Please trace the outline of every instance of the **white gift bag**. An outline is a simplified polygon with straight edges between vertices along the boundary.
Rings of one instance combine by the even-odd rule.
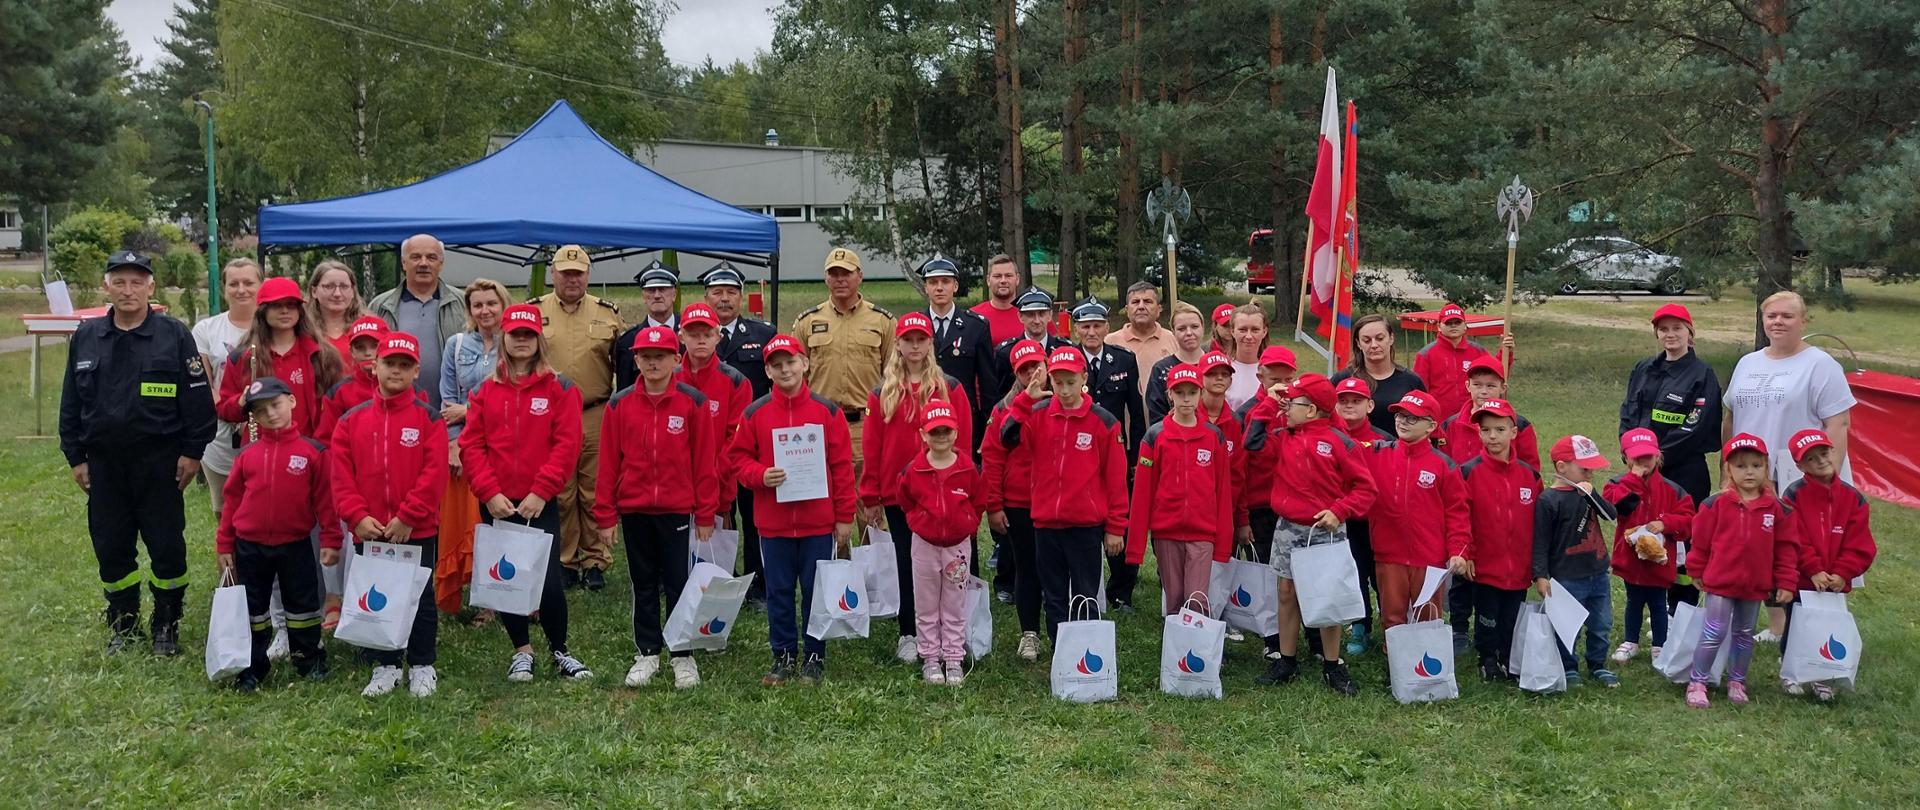
[[[1193,609],[1200,606],[1200,593],[1189,598],[1182,610],[1164,618],[1160,670],[1160,686],[1164,693],[1177,696],[1223,698],[1220,675],[1227,623]]]
[[[1093,702],[1117,699],[1116,630],[1113,622],[1096,618],[1059,623],[1051,664],[1051,690],[1054,697],[1074,702]],[[1097,616],[1098,604],[1085,597],[1078,597],[1069,608],[1069,618],[1075,615]]]
[[[663,636],[667,648],[674,652],[693,650],[720,650],[725,648],[753,578],[752,573],[736,578],[714,562],[701,562],[694,566],[663,627]]]
[[[1277,576],[1269,565],[1252,560],[1234,559],[1224,564],[1228,572],[1227,587],[1220,599],[1221,612],[1218,616],[1230,626],[1264,637],[1279,634]]]
[[[1518,677],[1520,688],[1526,691],[1543,694],[1565,692],[1567,684],[1554,631],[1542,605],[1537,602],[1523,603],[1517,620],[1511,653],[1510,668]]]
[[[1792,613],[1788,644],[1783,654],[1780,672],[1783,679],[1797,683],[1825,682],[1851,687],[1855,684],[1863,644],[1853,617],[1842,594],[1800,591],[1800,602]]]
[[[739,547],[740,534],[738,530],[715,528],[710,540],[703,542],[698,540],[693,523],[690,522],[687,539],[689,551],[688,571],[691,571],[701,563],[710,563],[719,567],[729,574],[733,571]]]
[[[489,608],[501,613],[525,616],[538,609],[543,595],[547,567],[554,538],[548,533],[520,524],[497,520],[491,524],[479,524],[474,527],[472,566],[469,585],[469,605],[478,608]]]
[[[807,635],[819,640],[868,637],[870,616],[868,611],[864,571],[850,560],[826,559],[817,562]]]
[[[873,618],[888,618],[898,616],[902,603],[900,571],[897,564],[895,542],[888,532],[875,528],[868,528],[868,542],[850,549],[850,558],[864,573],[865,592],[868,600],[868,615]]]
[[[432,570],[414,563],[363,555],[353,563],[344,588],[341,618],[334,633],[337,639],[361,647],[379,650],[401,650],[407,646],[415,614],[425,587],[432,574]]]
[[[969,576],[965,586],[967,597],[967,620],[965,638],[967,653],[977,660],[983,658],[991,652],[993,644],[993,617],[991,608],[994,600],[993,591],[984,580],[976,576]]]
[[[1446,622],[1436,619],[1400,625],[1388,629],[1385,634],[1392,694],[1400,703],[1408,703],[1456,699],[1460,695],[1454,669],[1455,658],[1450,626]]]
[[[1683,684],[1691,680],[1695,652],[1701,639],[1704,625],[1704,610],[1681,601],[1675,605],[1669,624],[1667,643],[1652,663],[1653,667],[1671,682]],[[1732,644],[1728,641],[1722,643],[1710,669],[1710,684],[1717,685],[1722,681]]]
[[[1213,562],[1210,566],[1207,594],[1208,615],[1212,618],[1221,619],[1231,590],[1232,563],[1236,561],[1231,559],[1226,562]]]
[[[1366,602],[1359,586],[1358,571],[1347,540],[1291,549],[1291,568],[1304,626],[1312,628],[1332,627],[1360,619],[1366,615]]]
[[[205,656],[205,666],[208,679],[214,681],[239,674],[251,665],[251,626],[244,586],[229,584],[215,589],[210,611]],[[224,580],[230,583],[232,578],[230,573]]]

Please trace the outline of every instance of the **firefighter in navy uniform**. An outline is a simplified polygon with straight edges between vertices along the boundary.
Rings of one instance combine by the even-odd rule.
[[[1139,446],[1147,426],[1143,400],[1138,382],[1139,370],[1135,356],[1130,350],[1104,343],[1110,324],[1108,308],[1095,298],[1090,297],[1071,308],[1074,342],[1087,360],[1087,394],[1093,402],[1114,416],[1125,420],[1124,434],[1128,460],[1128,491],[1132,489],[1133,468],[1138,459]],[[1109,571],[1106,594],[1127,612],[1132,610],[1132,596],[1137,583],[1139,566],[1128,564],[1124,553],[1107,556]]]
[[[147,258],[123,251],[109,258],[104,279],[111,314],[82,322],[71,339],[62,395],[59,429],[61,447],[76,482],[88,495],[88,524],[107,604],[105,616],[111,635],[106,651],[116,654],[137,640],[141,597],[136,540],[145,543],[150,563],[146,579],[155,599],[150,625],[152,650],[157,655],[178,655],[177,629],[187,582],[184,508],[181,491],[198,474],[200,458],[216,427],[212,392],[202,360],[188,327],[149,308],[155,281]]]
[[[616,392],[632,386],[639,378],[634,345],[641,331],[651,326],[663,326],[677,333],[679,325],[675,306],[679,279],[677,271],[656,260],[634,276],[641,289],[644,300],[644,311],[639,319],[613,342],[612,353]]]
[[[705,299],[719,320],[720,338],[716,356],[748,379],[754,400],[767,396],[772,387],[764,365],[764,346],[776,333],[775,327],[748,317],[741,309],[744,278],[741,272],[727,261],[720,261],[702,276],[705,287]],[[739,517],[720,516],[740,532],[743,573],[755,575],[749,588],[748,600],[757,606],[764,606],[765,578],[761,573],[760,537],[754,521],[754,492],[748,486],[740,485],[734,501]]]
[[[950,259],[937,255],[920,267],[928,303],[926,310],[933,324],[935,357],[943,372],[961,383],[973,411],[972,447],[968,448],[978,465],[979,445],[994,403],[988,399],[998,387],[994,357],[994,347],[988,321],[976,312],[958,306],[955,300],[959,285],[958,268]]]

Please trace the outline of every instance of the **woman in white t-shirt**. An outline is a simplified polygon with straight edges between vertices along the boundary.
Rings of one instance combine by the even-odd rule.
[[[251,258],[230,259],[221,270],[222,301],[229,307],[225,312],[207,316],[196,323],[191,330],[211,387],[216,391],[228,356],[248,330],[255,314],[257,294],[263,280],[261,267]],[[216,520],[222,509],[222,492],[233,462],[238,453],[234,439],[234,424],[222,421],[218,423],[215,439],[205,448],[202,464]]]
[[[1270,331],[1264,313],[1257,300],[1235,308],[1231,322],[1232,341],[1229,355],[1234,370],[1232,381],[1226,394],[1226,400],[1230,409],[1237,411],[1242,404],[1260,394],[1262,390],[1259,380],[1259,358],[1270,342]]]

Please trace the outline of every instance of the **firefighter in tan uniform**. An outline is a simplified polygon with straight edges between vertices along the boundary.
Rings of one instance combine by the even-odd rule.
[[[551,261],[553,291],[532,301],[543,314],[543,333],[548,346],[547,357],[557,372],[580,389],[583,411],[583,444],[574,477],[561,491],[550,508],[559,508],[560,544],[559,560],[567,567],[563,577],[569,587],[582,583],[591,591],[605,587],[604,572],[613,559],[611,545],[600,541],[591,513],[595,492],[600,428],[604,407],[613,392],[613,343],[625,328],[616,304],[587,294],[590,257],[578,244],[559,247]]]
[[[862,427],[869,393],[879,387],[885,361],[893,352],[893,316],[860,296],[860,287],[863,277],[858,255],[848,248],[835,248],[828,254],[824,269],[830,299],[799,314],[791,333],[806,344],[810,365],[808,384],[812,391],[838,404],[844,412],[851,428],[853,457],[857,479],[861,465]]]

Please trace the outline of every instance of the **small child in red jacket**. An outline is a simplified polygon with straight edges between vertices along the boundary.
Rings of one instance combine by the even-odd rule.
[[[1380,611],[1384,630],[1404,623],[1429,607],[1437,619],[1445,592],[1436,592],[1427,603],[1412,606],[1429,567],[1448,567],[1464,578],[1468,572],[1463,555],[1471,535],[1464,486],[1454,462],[1434,449],[1430,437],[1436,425],[1433,397],[1425,391],[1412,391],[1388,408],[1394,413],[1398,439],[1374,443],[1367,457],[1379,495],[1368,512],[1369,521],[1381,529],[1374,535],[1372,547],[1380,593]],[[1456,648],[1464,647],[1465,632],[1457,632]],[[1465,589],[1465,581],[1454,587]]]
[[[1790,507],[1798,528],[1800,541],[1797,590],[1846,593],[1852,590],[1854,581],[1863,576],[1874,560],[1878,550],[1870,528],[1868,500],[1854,487],[1837,476],[1838,468],[1831,439],[1821,430],[1811,429],[1796,433],[1789,441],[1789,449],[1804,478],[1788,486],[1780,499]],[[1820,701],[1831,700],[1834,693],[1831,684],[1819,681],[1810,685]],[[1780,635],[1782,649],[1786,649],[1794,603],[1785,604],[1788,618]],[[1790,682],[1783,684],[1790,694],[1801,694],[1802,685]]]
[[[911,531],[911,580],[914,593],[917,650],[926,683],[960,686],[966,677],[963,666],[967,620],[969,561],[986,499],[979,470],[955,452],[966,416],[951,403],[938,399],[926,405],[920,433],[925,449],[898,474],[896,485]]]
[[[1126,552],[1127,563],[1141,565],[1150,534],[1163,592],[1163,613],[1176,614],[1192,593],[1206,594],[1213,562],[1224,562],[1231,556],[1234,521],[1231,458],[1227,436],[1217,425],[1201,420],[1202,373],[1192,364],[1179,364],[1169,371],[1166,382],[1172,407],[1167,417],[1147,430],[1142,440],[1132,494]]]
[[[1453,413],[1440,412],[1437,416],[1442,420],[1438,430],[1445,452],[1457,462],[1463,462],[1478,456],[1480,451],[1478,428],[1472,417],[1473,410],[1487,401],[1497,399],[1505,400],[1508,390],[1505,374],[1498,362],[1490,357],[1482,357],[1471,362],[1466,371],[1464,384],[1465,404]],[[1528,420],[1516,414],[1516,434],[1511,448],[1515,458],[1537,469],[1540,465],[1538,442],[1534,428]]]
[[[1539,471],[1513,457],[1512,448],[1518,417],[1504,400],[1494,399],[1478,405],[1471,414],[1480,431],[1482,454],[1460,466],[1465,487],[1471,531],[1468,544],[1461,554],[1463,565],[1451,565],[1471,580],[1475,621],[1473,639],[1483,680],[1506,680],[1512,677],[1507,668],[1517,617],[1531,581],[1531,567],[1534,536],[1534,505],[1542,484]]]
[[[293,424],[295,399],[288,387],[274,376],[251,381],[243,395],[247,414],[259,428],[259,436],[239,452],[225,485],[217,537],[218,564],[223,580],[231,579],[245,587],[251,624],[252,665],[237,677],[234,688],[243,693],[254,692],[272,669],[267,652],[273,634],[268,614],[274,587],[279,586],[286,617],[292,664],[303,677],[318,681],[329,675],[325,651],[321,644],[322,584],[307,542],[315,527],[322,527],[320,559],[323,565],[337,565],[342,541],[330,494],[326,458],[322,444],[299,434]]]
[[[1707,684],[1713,663],[1724,643],[1733,644],[1726,667],[1728,697],[1736,705],[1750,702],[1745,682],[1752,656],[1755,619],[1764,601],[1787,604],[1798,578],[1798,530],[1790,508],[1770,490],[1768,450],[1760,438],[1744,433],[1731,437],[1721,452],[1726,491],[1709,496],[1691,522],[1692,546],[1688,563],[1706,597],[1701,637],[1696,648],[1685,702],[1692,708],[1708,708]]]
[[[1676,580],[1678,545],[1686,540],[1695,509],[1691,497],[1677,484],[1661,476],[1661,454],[1658,437],[1650,430],[1638,427],[1621,435],[1620,443],[1627,472],[1606,484],[1601,496],[1615,507],[1617,514],[1611,569],[1624,582],[1626,598],[1622,642],[1610,656],[1615,663],[1627,663],[1637,654],[1643,613],[1651,620],[1651,655],[1657,658],[1667,639],[1668,620],[1667,593]]]

